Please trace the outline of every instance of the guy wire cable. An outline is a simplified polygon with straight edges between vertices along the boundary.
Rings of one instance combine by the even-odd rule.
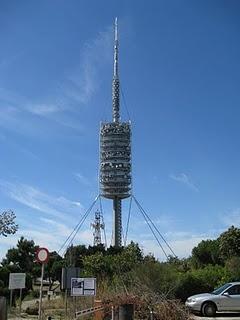
[[[93,210],[92,209],[99,197],[99,194],[95,199],[91,205],[84,214],[81,218],[79,222],[76,225],[73,230],[69,235],[60,248],[57,253],[59,253],[64,247],[75,231],[81,223],[84,218],[84,222],[85,221],[84,217],[87,216],[88,216],[89,211]],[[71,241],[70,242],[71,244]]]
[[[107,240],[106,235],[105,224],[103,214],[103,209],[101,195],[99,196],[100,210],[102,216],[102,220],[104,225],[103,231],[104,231],[105,248],[107,248]]]
[[[150,229],[156,240],[163,252],[167,259],[168,260],[169,258],[163,247],[160,242],[153,229],[149,222],[149,221],[136,200],[136,199],[133,195],[133,198],[135,202],[143,216]]]
[[[149,220],[153,226],[156,231],[167,246],[171,252],[174,256],[176,258],[177,256],[176,255],[170,246],[164,238],[160,232],[151,219],[144,209],[142,207],[135,197],[136,196],[133,196],[135,201],[139,206]]]
[[[130,219],[131,212],[132,202],[132,196],[131,194],[129,206],[128,216],[126,228],[126,232],[124,242],[124,246],[126,246],[128,232]]]
[[[99,195],[93,203],[89,210],[85,213],[85,215],[82,220],[81,224],[80,224],[75,232],[75,233],[71,239],[71,242],[73,242],[73,241],[81,227],[90,213],[93,207],[98,199]]]

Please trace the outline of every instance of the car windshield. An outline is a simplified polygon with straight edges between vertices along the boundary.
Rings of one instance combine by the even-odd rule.
[[[230,283],[226,283],[228,284],[225,284],[222,286],[216,289],[212,292],[210,293],[217,295],[221,294],[221,293],[229,287],[232,285]]]

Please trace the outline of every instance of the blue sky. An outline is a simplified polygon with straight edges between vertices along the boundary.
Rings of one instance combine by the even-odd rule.
[[[238,0],[166,1],[73,1],[14,1],[0,0],[0,37],[1,41],[0,60],[0,142],[1,150],[0,173],[0,210],[12,209],[16,213],[19,230],[16,235],[1,239],[0,256],[4,256],[8,248],[14,246],[21,235],[53,250],[57,250],[98,193],[98,136],[100,120],[111,120],[111,99],[113,24],[115,16],[119,17],[120,40],[120,73],[121,85],[126,101],[121,103],[122,120],[128,120],[128,108],[133,128],[133,159],[134,193],[179,257],[190,256],[192,247],[202,239],[214,238],[231,225],[240,226],[240,202],[239,193],[240,169],[239,137],[240,97],[240,44],[239,40],[240,24],[240,4]],[[153,252],[159,259],[163,256],[137,209],[133,206],[130,225],[129,238],[137,241],[146,252]],[[89,226],[94,217],[92,213],[76,238],[76,243],[92,243],[92,231]],[[111,238],[111,203],[104,201],[103,205],[108,242]],[[128,206],[128,201],[124,205],[123,219],[125,228]]]

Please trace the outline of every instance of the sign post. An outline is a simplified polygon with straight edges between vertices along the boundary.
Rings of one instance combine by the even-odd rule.
[[[19,307],[20,313],[21,314],[22,295],[22,289],[26,288],[25,287],[26,277],[26,273],[10,273],[9,276],[9,281],[10,299],[10,311],[12,307],[13,294],[13,290],[16,289],[20,289],[20,303]]]
[[[44,248],[39,248],[36,253],[36,258],[38,262],[42,264],[41,273],[41,283],[40,290],[39,307],[38,316],[38,320],[41,320],[42,318],[42,299],[43,285],[44,269],[45,263],[47,263],[49,259],[49,253],[48,249]]]
[[[71,296],[95,296],[96,294],[96,278],[72,278],[71,281]]]

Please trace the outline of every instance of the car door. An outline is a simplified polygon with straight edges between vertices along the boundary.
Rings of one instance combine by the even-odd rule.
[[[240,285],[234,285],[228,289],[222,294],[221,299],[220,306],[221,304],[221,310],[224,311],[239,311],[240,309]]]

